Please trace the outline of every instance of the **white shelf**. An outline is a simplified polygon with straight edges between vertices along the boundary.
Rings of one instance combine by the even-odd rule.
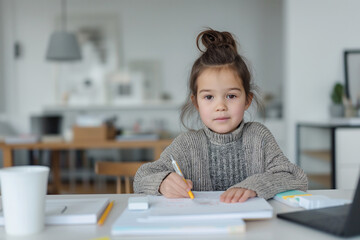
[[[74,106],[60,105],[46,106],[44,109],[45,112],[65,112],[92,111],[107,111],[130,110],[137,110],[135,111],[142,110],[179,110],[181,106],[181,103],[166,102],[162,102],[159,101],[155,102],[151,102],[135,104],[103,105],[81,106]]]
[[[322,120],[314,121],[302,121],[299,123],[305,126],[306,125],[310,125],[314,127],[326,127],[324,128],[331,127],[351,126],[360,126],[360,117],[353,117],[351,118],[331,118]]]

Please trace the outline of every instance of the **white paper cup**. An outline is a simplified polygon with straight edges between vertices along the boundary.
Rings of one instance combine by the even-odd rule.
[[[6,234],[13,235],[23,236],[37,233],[42,231],[44,227],[45,209],[45,199],[47,188],[47,184],[49,172],[49,167],[43,166],[18,166],[14,167],[4,168],[0,170],[0,177],[2,197],[2,205],[4,216],[5,228]]]

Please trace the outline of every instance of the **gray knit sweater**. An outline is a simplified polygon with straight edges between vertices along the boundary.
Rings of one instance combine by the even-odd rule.
[[[232,132],[227,134],[217,134],[206,127],[197,131],[190,131],[179,135],[163,152],[158,160],[153,162],[142,165],[137,172],[134,181],[134,189],[135,193],[141,193],[153,195],[159,195],[159,186],[167,175],[174,171],[171,163],[170,154],[176,159],[186,179],[193,180],[193,191],[215,191],[226,190],[229,188],[238,187],[250,189],[256,192],[258,196],[267,199],[271,198],[277,193],[288,190],[296,189],[306,191],[308,182],[305,174],[302,169],[288,161],[280,149],[270,131],[263,125],[259,123],[253,122],[246,123],[242,122],[238,128]]]

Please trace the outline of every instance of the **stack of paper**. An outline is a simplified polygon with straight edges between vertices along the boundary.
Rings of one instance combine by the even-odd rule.
[[[117,220],[112,228],[112,234],[115,235],[153,235],[180,234],[185,235],[192,234],[190,235],[203,234],[233,234],[245,232],[245,224],[243,220],[239,218],[237,219],[227,220],[223,221],[209,220],[204,219],[200,221],[196,220],[192,220],[181,222],[172,221],[154,222],[142,222],[138,219],[143,219],[147,217],[149,210],[141,211],[133,211],[125,209],[121,216]]]
[[[141,141],[154,140],[154,141],[159,139],[159,135],[155,133],[133,133],[135,134],[120,135],[116,137],[116,140],[119,141]]]
[[[224,203],[219,201],[220,195],[224,192],[194,192],[195,199],[168,199],[162,196],[148,196],[150,209],[141,211],[131,211],[126,209],[113,225],[112,230],[112,234],[117,235],[133,235],[156,234],[193,234],[197,233],[201,234],[224,233],[237,233],[245,231],[245,224],[242,219],[258,219],[271,218],[273,214],[273,209],[263,198],[252,198],[243,203]]]

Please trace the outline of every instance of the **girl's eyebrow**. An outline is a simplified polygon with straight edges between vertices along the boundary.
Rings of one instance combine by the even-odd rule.
[[[241,89],[239,88],[229,88],[224,90],[229,91],[230,91],[234,90],[242,92],[241,91]],[[200,93],[205,92],[210,92],[214,90],[206,89],[202,89],[198,92]]]
[[[233,90],[241,91],[241,89],[239,88],[230,88],[226,90],[230,91]]]
[[[210,92],[212,90],[207,89],[203,89],[199,91],[199,93],[206,92]]]

